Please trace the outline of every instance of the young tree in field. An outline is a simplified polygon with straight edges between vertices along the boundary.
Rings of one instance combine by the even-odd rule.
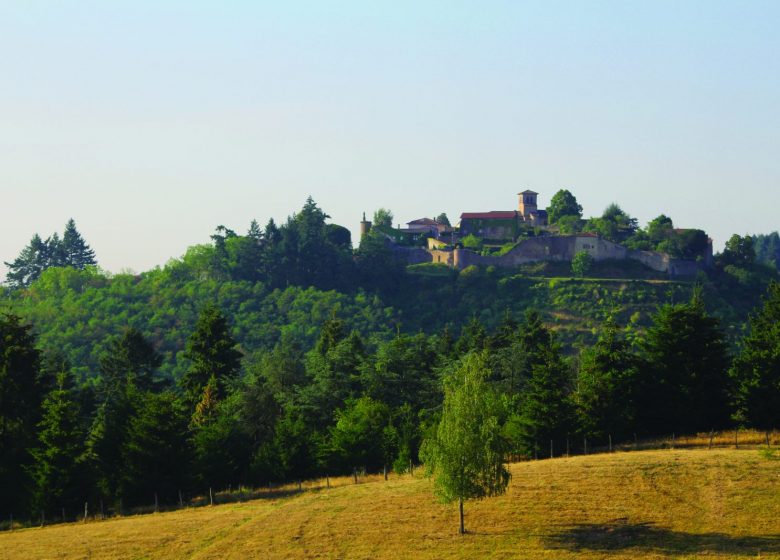
[[[208,305],[202,311],[196,324],[195,330],[188,340],[185,355],[192,363],[189,369],[182,378],[182,385],[193,408],[203,395],[203,391],[212,376],[217,380],[217,398],[221,398],[225,393],[226,383],[237,375],[240,368],[241,354],[236,348],[236,342],[230,333],[227,319],[218,308],[212,305]]]
[[[444,503],[458,502],[460,522],[459,529],[460,534],[465,534],[463,504],[466,499],[477,499],[504,494],[511,476],[504,466],[506,447],[499,420],[502,414],[500,398],[487,386],[486,377],[490,374],[485,353],[470,353],[463,360],[445,379],[445,394],[441,419],[434,435],[423,444],[422,455],[429,473],[435,477],[435,492]]]
[[[577,201],[575,197],[570,191],[564,189],[559,191],[552,197],[550,205],[547,209],[549,222],[553,224],[557,223],[562,217],[568,216],[572,216],[580,220],[582,216],[582,206]]]
[[[775,429],[780,423],[780,284],[774,283],[770,287],[762,308],[750,318],[750,333],[742,340],[741,348],[730,372],[736,386],[736,399],[738,418],[753,427],[765,430]]]

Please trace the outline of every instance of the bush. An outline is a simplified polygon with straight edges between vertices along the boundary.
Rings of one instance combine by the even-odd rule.
[[[578,251],[572,261],[572,272],[575,276],[580,277],[586,276],[593,266],[593,258],[587,251]]]

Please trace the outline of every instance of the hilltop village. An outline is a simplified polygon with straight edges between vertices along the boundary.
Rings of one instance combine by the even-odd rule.
[[[420,218],[407,223],[405,228],[373,224],[363,216],[360,227],[361,236],[371,232],[381,234],[389,245],[410,264],[437,263],[460,269],[473,265],[512,268],[524,264],[545,261],[571,262],[580,253],[585,253],[595,262],[628,260],[637,261],[655,271],[667,274],[674,278],[695,276],[698,272],[712,266],[713,258],[712,241],[703,231],[694,229],[674,229],[668,217],[668,226],[664,234],[676,243],[663,243],[656,246],[637,242],[632,238],[637,226],[617,227],[609,234],[583,229],[584,220],[569,220],[551,224],[547,210],[538,208],[538,193],[530,190],[518,193],[518,207],[514,210],[461,213],[459,223],[453,226],[445,219]],[[669,247],[676,248],[683,244],[684,251],[660,250]]]

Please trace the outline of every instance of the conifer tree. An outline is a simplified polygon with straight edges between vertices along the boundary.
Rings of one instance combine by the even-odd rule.
[[[562,355],[559,346],[552,338],[549,344],[537,346],[530,375],[521,398],[520,410],[518,451],[530,456],[536,453],[540,449],[547,449],[551,440],[557,443],[560,450],[566,438],[575,432],[576,428],[573,403],[571,397],[571,388],[572,382],[570,369]]]
[[[83,497],[76,494],[79,488],[78,478],[78,459],[83,451],[83,435],[81,431],[79,404],[75,397],[70,371],[66,370],[57,375],[56,386],[45,398],[42,405],[43,416],[38,426],[38,444],[31,451],[35,461],[32,467],[32,474],[35,485],[34,499],[36,510],[51,511],[53,507],[58,512],[60,507],[71,507]]]
[[[37,233],[33,235],[30,242],[13,262],[6,262],[4,263],[9,269],[6,280],[11,287],[16,288],[25,288],[40,277],[41,273],[49,266],[49,250],[47,245]]]
[[[717,319],[707,314],[700,291],[697,287],[690,302],[676,305],[664,305],[656,314],[642,342],[645,364],[641,373],[638,407],[639,422],[645,433],[656,434],[697,432],[723,428],[729,424],[730,418],[729,394],[730,388],[728,373],[730,358],[725,340]]]
[[[433,436],[424,442],[422,453],[428,473],[435,477],[435,493],[445,504],[458,500],[460,521],[459,528],[460,535],[465,533],[463,504],[465,500],[499,495],[505,492],[510,476],[504,465],[507,446],[501,432],[499,420],[503,413],[499,399],[486,382],[489,371],[486,353],[469,353],[457,368],[450,372],[445,379],[445,394],[441,419]]]
[[[182,379],[182,386],[193,408],[201,397],[204,388],[212,376],[217,380],[217,398],[221,398],[225,395],[226,384],[238,374],[240,368],[241,354],[236,348],[237,344],[230,333],[229,326],[226,318],[215,305],[207,305],[202,311],[196,324],[194,331],[188,340],[185,355],[192,363]]]
[[[622,335],[611,317],[605,324],[596,344],[582,353],[575,397],[581,425],[589,437],[605,439],[609,434],[616,438],[628,436],[631,432],[636,415],[635,404],[639,361],[632,351],[631,346]]]
[[[35,340],[30,326],[24,325],[18,316],[0,314],[0,486],[5,494],[0,502],[0,511],[3,515],[22,511],[28,503],[29,478],[27,472],[31,459],[28,450],[35,445],[35,433],[40,411],[42,386],[40,376],[40,355],[35,346]]]
[[[72,218],[67,222],[61,244],[63,256],[63,266],[71,266],[78,269],[83,269],[89,266],[93,266],[97,264],[95,253],[85,241],[76,227],[75,221]]]
[[[111,390],[122,390],[130,382],[142,391],[153,390],[160,387],[163,383],[155,374],[162,363],[162,357],[137,329],[131,327],[125,330],[121,337],[115,338],[109,343],[106,351],[101,355],[100,360],[101,373],[103,377],[103,392]]]
[[[758,429],[769,430],[776,428],[780,422],[780,284],[772,283],[764,300],[762,308],[750,317],[750,331],[743,341],[730,373],[734,380],[738,418],[750,426]]]

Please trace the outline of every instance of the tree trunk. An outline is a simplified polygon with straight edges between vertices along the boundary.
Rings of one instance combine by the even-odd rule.
[[[459,500],[459,517],[460,521],[459,530],[459,534],[461,535],[465,534],[464,519],[464,509],[463,500],[461,497]]]

